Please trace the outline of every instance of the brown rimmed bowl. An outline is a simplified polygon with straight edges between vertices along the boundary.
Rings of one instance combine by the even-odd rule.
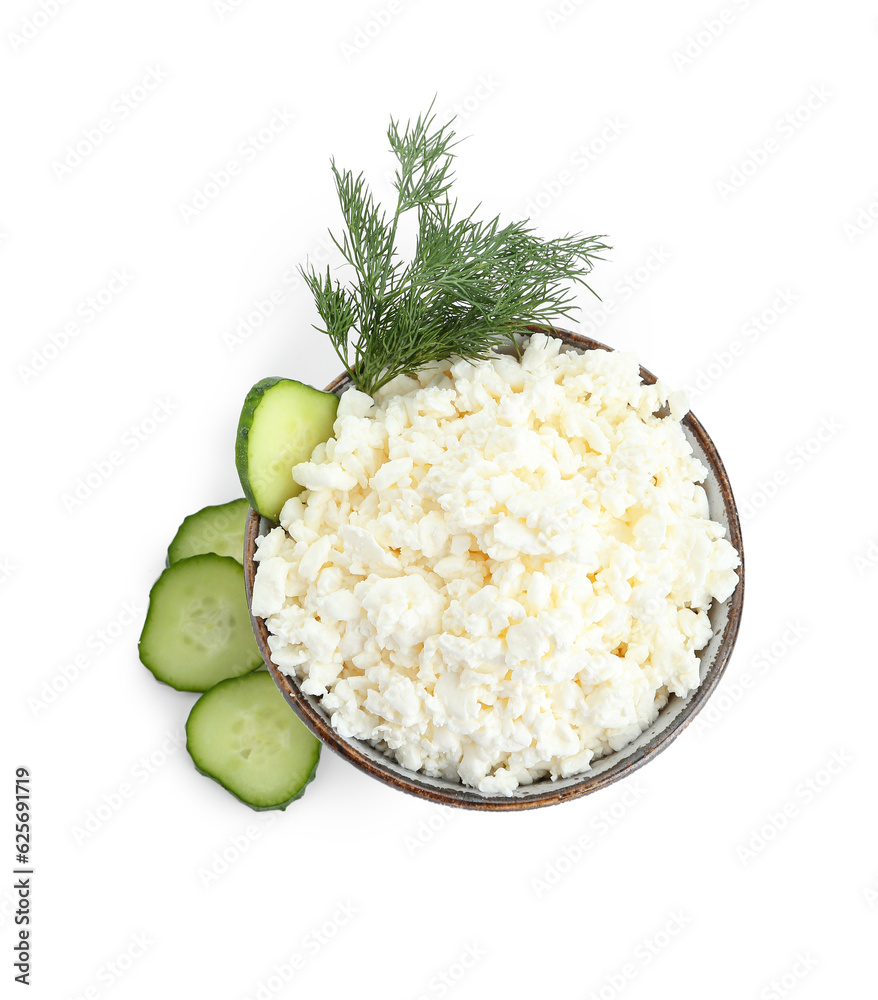
[[[594,792],[633,773],[670,745],[702,708],[720,680],[737,639],[744,599],[744,571],[742,536],[738,513],[727,474],[714,444],[699,421],[688,413],[681,423],[695,454],[709,470],[704,485],[712,518],[725,526],[729,540],[742,557],[738,584],[730,599],[720,604],[714,602],[709,613],[714,635],[699,655],[701,683],[683,699],[673,694],[654,722],[627,746],[595,761],[587,772],[561,779],[544,778],[528,786],[519,787],[511,796],[485,794],[459,783],[414,772],[402,766],[365,741],[344,738],[334,730],[318,698],[302,693],[296,679],[286,675],[272,662],[268,642],[268,630],[263,619],[251,615],[255,635],[269,672],[292,708],[308,728],[329,747],[367,774],[397,789],[439,804],[488,811],[520,810],[556,804]],[[251,508],[245,536],[244,565],[247,599],[250,606],[255,572],[256,539],[275,526]],[[533,327],[531,332],[543,332],[559,337],[568,350],[613,350],[602,343],[566,330]],[[328,385],[327,390],[340,395],[351,382],[345,374]],[[642,381],[653,384],[657,378],[641,367]]]

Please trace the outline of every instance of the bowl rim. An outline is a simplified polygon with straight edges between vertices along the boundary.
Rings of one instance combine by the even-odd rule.
[[[541,779],[526,788],[542,790],[519,796],[491,795],[462,784],[437,787],[423,783],[421,772],[411,771],[404,778],[393,769],[402,767],[388,756],[386,765],[369,759],[356,745],[359,741],[343,737],[314,709],[300,689],[296,680],[283,673],[272,661],[268,641],[269,634],[265,621],[252,613],[252,592],[256,569],[254,557],[262,516],[250,507],[245,532],[243,562],[248,609],[257,643],[269,672],[286,700],[309,730],[334,751],[372,777],[406,793],[438,804],[484,811],[510,811],[537,808],[575,799],[603,788],[635,772],[668,747],[700,711],[722,677],[738,637],[744,601],[745,569],[743,542],[739,513],[725,467],[711,438],[699,420],[689,411],[681,421],[698,442],[704,452],[720,493],[728,524],[728,539],[740,555],[739,582],[728,601],[727,618],[719,648],[699,686],[688,697],[689,701],[666,727],[616,765],[611,765],[597,774],[587,771],[571,784],[559,788],[551,778]],[[543,333],[559,338],[565,345],[582,350],[615,350],[607,345],[564,328],[529,325],[528,333]],[[325,391],[339,393],[350,384],[350,377],[344,372],[330,383]],[[641,377],[646,384],[654,384],[658,379],[641,365]]]

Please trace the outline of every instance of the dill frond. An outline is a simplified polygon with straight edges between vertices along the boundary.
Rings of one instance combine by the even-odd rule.
[[[398,164],[394,179],[397,202],[391,218],[376,202],[363,175],[331,165],[345,226],[340,237],[329,234],[353,273],[353,280],[344,285],[325,272],[302,268],[302,274],[311,290],[323,325],[315,327],[327,335],[355,386],[370,395],[399,374],[413,372],[427,363],[455,356],[470,359],[482,358],[535,323],[549,325],[572,314],[575,298],[571,285],[588,286],[586,280],[601,252],[609,248],[600,236],[567,235],[553,240],[542,239],[523,221],[501,226],[499,217],[483,223],[472,213],[458,218],[456,200],[451,199],[455,137],[450,123],[437,127],[431,107],[403,130],[392,118],[387,135]],[[395,245],[399,217],[412,210],[418,214],[418,236],[412,260],[403,262]]]

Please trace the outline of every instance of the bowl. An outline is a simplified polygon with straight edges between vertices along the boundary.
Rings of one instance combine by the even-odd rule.
[[[744,593],[744,570],[741,526],[730,483],[716,447],[699,421],[688,413],[681,423],[695,454],[709,470],[704,485],[712,518],[725,526],[728,539],[741,556],[738,585],[729,599],[722,603],[714,602],[708,615],[714,632],[709,644],[699,652],[701,684],[685,697],[672,695],[653,723],[628,745],[595,761],[587,772],[554,780],[548,777],[517,789],[510,795],[487,794],[450,780],[430,777],[407,769],[365,741],[342,737],[334,730],[318,699],[302,692],[296,680],[281,672],[271,660],[266,622],[250,613],[255,635],[266,664],[279,689],[301,720],[323,743],[369,775],[401,791],[439,804],[486,811],[505,811],[535,808],[556,804],[589,794],[632,774],[668,747],[693,719],[715,689],[725,669],[739,632]],[[251,508],[246,528],[244,558],[245,582],[249,607],[257,564],[254,560],[257,538],[275,526]],[[530,332],[542,332],[560,338],[568,350],[613,350],[606,345],[570,331],[533,326]],[[339,395],[350,383],[348,375],[341,375],[326,388]],[[642,380],[653,384],[657,378],[641,367]]]

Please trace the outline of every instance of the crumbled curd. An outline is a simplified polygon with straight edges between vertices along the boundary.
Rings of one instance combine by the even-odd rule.
[[[710,640],[709,606],[730,596],[737,583],[738,555],[710,515],[702,483],[707,471],[693,455],[680,423],[686,401],[660,384],[644,385],[634,355],[607,351],[565,352],[557,339],[534,334],[520,360],[503,354],[482,362],[449,361],[396,379],[372,398],[351,388],[342,395],[332,437],[292,472],[305,491],[284,506],[279,525],[259,540],[252,610],[267,620],[273,661],[320,702],[340,735],[368,741],[409,768],[503,795],[543,777],[564,777],[587,770],[593,759],[628,743],[653,721],[671,693],[683,696],[699,684],[699,651]]]

